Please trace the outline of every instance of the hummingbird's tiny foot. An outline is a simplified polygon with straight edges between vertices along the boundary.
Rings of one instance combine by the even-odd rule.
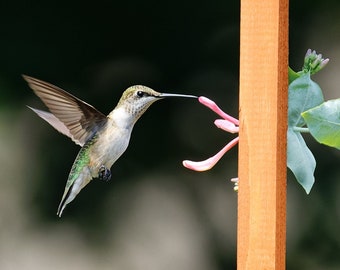
[[[101,180],[103,180],[107,182],[111,179],[111,171],[108,169],[103,165],[102,165],[99,170],[98,174],[98,178]]]

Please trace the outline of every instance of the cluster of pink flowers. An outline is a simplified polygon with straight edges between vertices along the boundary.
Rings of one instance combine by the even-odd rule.
[[[200,103],[209,108],[224,119],[218,119],[213,122],[219,128],[231,133],[239,133],[239,120],[229,115],[223,111],[217,106],[215,102],[205,97],[202,96],[198,99]],[[218,153],[211,157],[203,161],[196,162],[188,160],[183,160],[183,166],[189,169],[197,171],[205,171],[211,169],[222,157],[225,153],[238,143],[240,137],[236,137],[221,149]],[[235,182],[236,177],[235,179],[231,179]]]

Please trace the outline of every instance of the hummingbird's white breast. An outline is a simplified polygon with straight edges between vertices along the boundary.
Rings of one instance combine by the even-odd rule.
[[[100,166],[104,165],[105,167],[110,168],[119,157],[124,153],[128,146],[134,122],[129,118],[132,118],[130,114],[125,111],[124,108],[117,108],[108,115],[108,119],[106,125],[100,133],[93,149],[93,153],[90,155],[93,157],[92,164],[94,168],[93,173],[97,173]]]

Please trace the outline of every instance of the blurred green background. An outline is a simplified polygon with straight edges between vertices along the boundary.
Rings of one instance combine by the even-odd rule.
[[[239,1],[79,1],[27,1],[17,0],[0,3],[0,206],[0,269],[165,269],[205,270],[236,269],[236,242],[237,196],[229,179],[237,176],[237,148],[229,152],[212,170],[202,173],[189,171],[180,165],[183,159],[202,160],[212,155],[234,137],[214,127],[213,121],[217,116],[194,100],[162,100],[153,105],[136,125],[127,151],[112,168],[112,179],[109,183],[92,181],[66,209],[61,220],[55,215],[69,171],[79,149],[72,141],[57,132],[24,105],[45,108],[22,79],[20,74],[26,74],[58,85],[107,114],[114,108],[123,90],[134,84],[144,84],[159,91],[203,95],[211,98],[232,115],[238,115]],[[316,183],[308,197],[294,179],[288,179],[287,269],[340,269],[340,186],[339,151],[318,145],[310,139],[309,144],[317,160]],[[311,48],[331,59],[327,68],[314,77],[325,92],[326,99],[339,97],[340,35],[340,3],[336,1],[303,1],[290,2],[290,64],[295,69],[300,69],[306,49]]]

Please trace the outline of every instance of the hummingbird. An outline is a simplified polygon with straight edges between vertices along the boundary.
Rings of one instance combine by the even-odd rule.
[[[51,84],[29,76],[23,75],[29,86],[48,108],[50,112],[41,110],[27,106],[32,110],[40,117],[46,121],[59,132],[69,137],[77,144],[82,146],[71,168],[62,198],[57,211],[57,215],[61,217],[66,205],[73,201],[79,192],[93,179],[97,178],[106,181],[111,180],[111,167],[125,151],[127,149],[132,131],[135,123],[139,119],[152,103],[163,98],[173,97],[198,98],[193,95],[189,95],[165,93],[160,93],[146,86],[140,85],[135,85],[128,88],[124,91],[116,107],[107,115],[105,115],[89,104],[60,88]]]

